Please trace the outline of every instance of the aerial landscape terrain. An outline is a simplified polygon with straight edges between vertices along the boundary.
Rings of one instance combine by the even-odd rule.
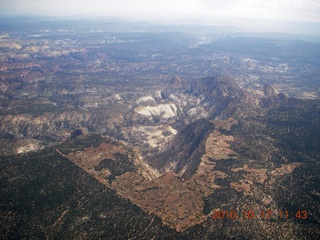
[[[0,172],[1,192],[0,199],[1,239],[320,239],[320,36],[273,32],[249,32],[232,25],[216,26],[189,24],[162,25],[139,21],[130,21],[101,18],[0,17]]]

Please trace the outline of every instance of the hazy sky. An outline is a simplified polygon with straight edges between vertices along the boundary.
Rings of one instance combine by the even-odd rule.
[[[158,20],[169,21],[173,19],[200,19],[204,21],[209,21],[214,18],[255,18],[281,20],[290,20],[312,22],[320,22],[320,0],[0,0],[0,14],[30,14],[53,15],[57,16],[66,15],[95,15],[112,16],[127,17],[138,20]]]

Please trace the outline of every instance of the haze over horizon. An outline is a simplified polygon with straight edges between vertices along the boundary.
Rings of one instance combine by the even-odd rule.
[[[1,14],[36,14],[56,16],[67,15],[90,15],[109,16],[130,17],[138,19],[187,18],[250,18],[291,21],[316,22],[320,22],[320,2],[315,0],[218,0],[119,0],[115,1],[109,0],[70,0],[66,1],[62,0],[0,0],[0,4]]]
[[[102,17],[112,17],[123,18],[135,21],[145,21],[168,24],[175,23],[188,23],[214,25],[235,25],[249,29],[271,31],[285,31],[295,33],[304,33],[320,35],[320,1],[314,0],[206,0],[119,0],[115,1],[109,0],[31,0],[0,0],[0,15],[4,16],[9,15],[33,15],[67,17],[71,16]],[[301,22],[305,24],[296,24],[296,22]]]

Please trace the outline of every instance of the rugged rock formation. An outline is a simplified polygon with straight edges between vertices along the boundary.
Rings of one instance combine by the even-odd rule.
[[[173,94],[179,90],[181,90],[183,86],[184,84],[185,86],[185,82],[181,82],[183,81],[178,77],[176,76],[169,81],[166,87],[162,90],[161,91],[161,96],[163,99],[167,99],[170,95],[171,94]]]
[[[283,107],[312,108],[316,109],[320,107],[320,100],[316,99],[299,99],[291,97],[289,97],[284,93],[280,93],[275,96],[271,96],[267,98],[260,99],[260,106],[263,108],[268,108]]]
[[[162,172],[172,171],[183,178],[188,178],[192,176],[196,171],[200,163],[200,160],[204,153],[205,153],[204,142],[209,134],[213,131],[215,125],[204,119],[199,120],[189,124],[181,129],[174,137],[170,142],[167,149],[158,155],[152,156],[149,157],[149,164],[154,167],[158,169]]]

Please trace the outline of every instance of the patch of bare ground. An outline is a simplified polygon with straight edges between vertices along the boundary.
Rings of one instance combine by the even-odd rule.
[[[95,171],[94,167],[99,165],[102,160],[109,159],[115,160],[115,153],[127,154],[123,147],[105,143],[101,143],[98,147],[90,147],[83,150],[71,153],[65,155],[58,150],[59,153],[86,171],[102,183],[116,190],[119,195],[129,199],[134,203],[141,207],[145,211],[156,215],[163,219],[163,223],[179,231],[182,231],[194,225],[202,222],[208,218],[202,213],[204,204],[202,200],[202,187],[198,184],[201,178],[188,181],[181,180],[176,174],[169,172],[159,177],[157,173],[153,173],[153,178],[150,178],[150,168],[149,171],[145,165],[144,172],[149,172],[149,174],[143,174],[138,170],[139,173],[132,172],[128,172],[116,177],[112,184],[108,183],[107,179],[110,173],[109,169],[106,168],[101,171]],[[219,173],[211,173],[211,179],[214,180],[214,176],[220,176]],[[142,164],[138,161],[135,161],[136,164]]]
[[[160,177],[153,180],[148,180],[136,173],[129,173],[129,172],[117,177],[112,183],[111,187],[115,189],[121,196],[128,198],[133,202],[141,207],[143,210],[156,215],[162,219],[164,224],[179,231],[182,231],[194,225],[202,222],[207,219],[208,216],[203,214],[203,209],[204,205],[202,197],[210,195],[216,189],[221,187],[213,183],[216,178],[222,178],[227,177],[225,173],[212,169],[214,169],[215,164],[202,158],[202,161],[195,175],[190,179],[184,181],[175,174],[171,172],[166,173]]]
[[[190,181],[182,181],[176,174],[169,172],[158,178],[152,181],[144,179],[142,176],[135,173],[128,173],[128,172],[116,178],[111,187],[117,190],[120,195],[131,200],[131,201],[140,206],[143,210],[156,215],[161,218],[164,224],[179,231],[182,231],[194,225],[202,222],[207,219],[207,216],[202,213],[204,204],[202,200],[202,195],[199,188],[196,184],[190,184]]]
[[[230,131],[232,126],[238,124],[238,121],[231,117],[232,118],[229,118],[225,120],[212,120],[211,122],[215,124],[215,127],[219,129],[219,128],[222,129]]]
[[[230,183],[230,187],[234,189],[239,192],[242,192],[245,196],[252,195],[254,194],[251,191],[251,186],[250,188],[251,183],[246,180],[241,180],[237,182],[232,182]]]
[[[215,129],[209,136],[206,142],[206,156],[211,158],[215,160],[220,160],[230,158],[237,154],[231,149],[230,148],[230,144],[227,142],[233,141],[235,137],[231,136],[228,136],[221,133],[217,130]]]
[[[243,179],[237,182],[234,182],[230,183],[230,187],[234,189],[239,192],[243,192],[244,195],[253,195],[251,187],[254,181],[265,185],[267,178],[268,180],[268,176],[276,177],[280,177],[286,174],[288,174],[292,173],[295,168],[301,165],[301,163],[292,163],[290,164],[282,164],[281,167],[277,168],[273,170],[261,169],[255,169],[249,168],[246,164],[242,167],[236,168],[232,168],[231,171],[236,172],[243,171],[244,173],[242,175]],[[262,200],[266,204],[270,204],[270,203],[272,199],[267,198],[266,197]],[[276,178],[272,178],[270,182],[274,182]]]
[[[214,162],[210,162],[207,158],[203,157],[196,173],[193,175],[188,184],[193,188],[198,188],[201,193],[203,196],[207,196],[211,194],[214,190],[220,188],[221,186],[215,184],[215,179],[220,178],[225,178],[227,175],[223,172],[215,170],[214,169],[214,168],[216,164]]]
[[[89,147],[82,151],[78,151],[70,153],[66,155],[57,150],[57,152],[88,172],[89,174],[93,176],[99,181],[104,184],[108,184],[106,180],[110,174],[110,170],[106,168],[101,171],[95,171],[94,167],[99,165],[102,160],[107,159],[115,160],[115,154],[117,153],[122,154],[126,154],[126,150],[121,146],[119,146],[103,142],[97,147]]]
[[[300,166],[302,164],[300,163],[293,163],[289,164],[282,164],[280,168],[277,168],[269,173],[272,176],[277,176],[275,177],[286,175],[284,174],[288,174],[292,173],[295,168]]]
[[[244,175],[245,179],[246,179],[251,182],[257,182],[263,184],[267,179],[267,169],[254,169],[247,167],[249,166],[245,164],[244,166],[239,168],[235,168],[231,169],[231,171],[236,172],[240,171],[244,171],[245,173]]]
[[[212,122],[215,124],[216,128],[209,136],[207,139],[206,144],[206,152],[205,157],[207,158],[211,158],[215,160],[219,160],[231,158],[235,158],[236,152],[235,152],[229,147],[232,146],[228,143],[234,141],[234,137],[229,135],[225,135],[221,133],[218,129],[230,130],[233,125],[237,124],[237,121],[232,118],[230,118],[226,120],[213,120]]]

